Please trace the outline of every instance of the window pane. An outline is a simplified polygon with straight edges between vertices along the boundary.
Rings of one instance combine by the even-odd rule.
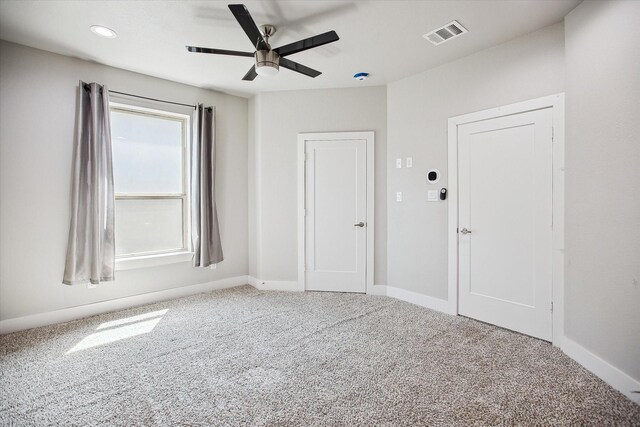
[[[183,248],[183,226],[182,222],[183,214],[182,199],[121,199],[116,201],[116,216],[115,221],[116,231],[116,255],[170,250]]]
[[[183,163],[182,140],[182,122],[153,116],[117,111],[111,112],[111,120],[115,193],[182,193],[182,167]]]

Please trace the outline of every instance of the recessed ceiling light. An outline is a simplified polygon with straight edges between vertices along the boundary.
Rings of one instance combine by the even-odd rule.
[[[90,27],[90,28],[93,33],[102,37],[109,38],[114,38],[117,36],[116,32],[106,27],[98,25],[94,25]]]

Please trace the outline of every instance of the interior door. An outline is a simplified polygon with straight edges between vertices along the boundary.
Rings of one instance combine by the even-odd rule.
[[[367,180],[366,161],[366,140],[332,140],[328,141],[307,141],[305,147],[305,259],[305,281],[307,290],[366,293],[366,253],[367,249],[366,184]]]
[[[549,341],[552,335],[552,110],[549,108],[465,124],[458,127],[459,195],[459,313],[483,321]]]

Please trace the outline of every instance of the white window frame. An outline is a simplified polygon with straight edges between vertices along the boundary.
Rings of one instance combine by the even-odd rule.
[[[110,102],[110,113],[114,111],[180,121],[183,128],[182,144],[183,162],[182,166],[183,174],[183,191],[179,193],[115,193],[115,200],[142,200],[181,199],[183,208],[183,247],[172,249],[151,252],[124,254],[116,257],[116,270],[124,270],[149,267],[159,265],[191,261],[193,254],[191,242],[190,191],[191,186],[190,177],[190,162],[192,126],[192,115],[161,109],[150,108],[118,102]]]

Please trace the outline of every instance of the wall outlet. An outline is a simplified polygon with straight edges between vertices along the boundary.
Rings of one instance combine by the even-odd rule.
[[[402,192],[397,192],[396,195],[396,201],[398,202],[402,202]]]
[[[396,168],[402,168],[402,160],[401,158],[397,158],[396,161]]]
[[[87,284],[87,288],[90,289],[96,289],[98,286],[98,284],[94,284],[90,282]]]
[[[408,168],[412,168],[412,157],[407,157],[406,160],[406,167]]]

